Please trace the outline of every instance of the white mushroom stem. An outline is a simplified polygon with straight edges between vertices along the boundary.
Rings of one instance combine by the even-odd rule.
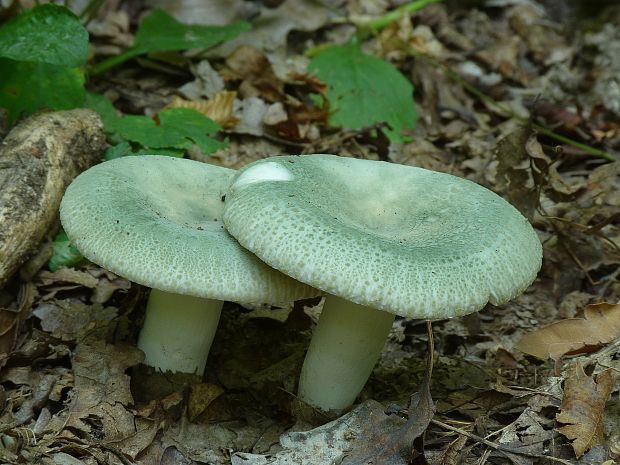
[[[326,411],[343,409],[351,405],[362,389],[371,373],[380,355],[395,317],[390,313],[367,307],[331,295],[326,297],[323,309],[311,340],[301,372],[298,393],[300,400]]]
[[[223,303],[222,301],[183,295],[152,289],[147,305],[145,321],[138,340],[138,346],[145,354],[144,364],[163,371],[203,374],[208,356],[217,328]]]

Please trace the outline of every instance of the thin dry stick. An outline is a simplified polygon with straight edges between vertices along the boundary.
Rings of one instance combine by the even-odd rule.
[[[435,68],[440,69],[450,78],[458,83],[466,90],[480,100],[495,108],[499,112],[505,115],[519,120],[525,123],[531,123],[530,119],[519,115],[505,105],[486,95],[448,66],[429,56],[410,48],[409,53],[413,56],[426,62]],[[532,123],[532,127],[541,133],[562,143],[578,148],[591,155],[597,157],[613,162],[617,160],[615,156],[605,151],[577,141],[557,133],[537,123]]]
[[[429,353],[428,368],[428,373],[429,387],[430,385],[430,381],[432,378],[432,374],[434,363],[434,335],[432,327],[432,323],[430,319],[426,321],[428,340],[428,349]]]
[[[434,419],[430,422],[442,428],[459,434],[467,437],[475,441],[485,445],[495,450],[502,452],[513,454],[546,459],[566,465],[573,465],[572,462],[562,459],[542,454],[537,454],[520,451],[512,450],[499,444],[493,442],[459,428],[455,427]]]

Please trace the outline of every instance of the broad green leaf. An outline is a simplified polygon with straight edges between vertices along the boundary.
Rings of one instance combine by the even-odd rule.
[[[82,106],[85,96],[84,85],[84,74],[77,68],[70,68],[42,63],[23,62],[0,58],[0,68],[2,72],[0,76],[0,107],[7,108],[9,115],[9,123],[13,123],[21,114],[29,114],[44,108],[56,110],[69,109]]]
[[[195,110],[182,108],[175,108],[160,112],[158,115],[161,126],[175,130],[198,145],[205,154],[211,153],[219,149],[223,148],[226,144],[210,137],[218,132],[221,128],[216,122],[207,117]]]
[[[166,110],[158,113],[159,125],[153,119],[143,116],[126,116],[115,121],[112,129],[125,139],[140,144],[148,151],[152,149],[189,149],[194,143],[198,145],[204,153],[210,153],[225,146],[225,143],[207,136],[213,135],[221,128],[215,122],[195,110],[178,108]]]
[[[120,117],[110,100],[103,95],[87,92],[85,96],[84,106],[98,113],[103,121],[104,127],[106,132],[113,132],[113,129],[117,121]]]
[[[151,149],[142,148],[138,148],[131,153],[131,155],[144,156],[150,156],[154,155],[161,156],[168,156],[178,158],[183,158],[186,152],[184,149],[180,149],[168,148],[158,149],[155,151]]]
[[[136,56],[152,52],[171,51],[199,48],[209,48],[237,37],[241,32],[249,30],[251,26],[246,22],[239,22],[224,26],[213,26],[187,25],[179,22],[162,10],[155,9],[143,19],[135,36],[134,45],[121,54],[98,64],[93,68],[92,73],[97,74]]]
[[[162,10],[156,9],[143,19],[136,34],[133,49],[138,54],[161,51],[181,50],[195,48],[209,48],[236,37],[242,32],[250,29],[249,23],[239,22],[224,26],[212,26],[188,25],[179,22]]]
[[[113,130],[126,140],[132,141],[148,147],[162,147],[173,146],[179,143],[179,134],[164,131],[158,126],[154,120],[146,116],[128,115],[119,119],[114,123]]]
[[[384,122],[390,127],[384,131],[393,142],[404,142],[403,130],[413,128],[418,117],[413,99],[413,86],[394,66],[378,58],[364,54],[357,45],[350,45],[331,47],[320,53],[310,62],[309,71],[315,74],[328,86],[327,97],[330,104],[330,126],[358,129]]]
[[[128,141],[124,141],[107,149],[104,155],[104,160],[110,160],[126,156],[137,156],[160,155],[182,158],[185,154],[185,150],[179,149],[160,148],[155,150],[151,149],[140,148],[134,149]]]
[[[20,14],[0,28],[0,57],[8,58],[18,61],[26,61],[71,67],[77,67],[86,63],[88,47],[88,34],[85,28],[80,24],[79,20],[71,11],[64,7],[52,4],[46,4],[37,6]]]
[[[130,155],[133,155],[132,148],[129,142],[125,141],[115,145],[111,146],[105,151],[104,158],[107,161],[118,158]]]
[[[48,266],[51,271],[55,271],[61,267],[66,266],[72,266],[80,262],[84,258],[81,254],[70,241],[64,230],[58,233],[53,242],[53,252],[52,256],[48,262]]]

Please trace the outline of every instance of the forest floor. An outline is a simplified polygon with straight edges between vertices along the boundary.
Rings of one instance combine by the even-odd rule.
[[[138,368],[142,355],[135,347],[148,290],[89,263],[50,271],[42,260],[27,280],[17,276],[0,293],[3,359],[0,374],[0,463],[85,464],[351,464],[614,464],[620,458],[620,83],[620,6],[590,8],[584,2],[504,1],[435,3],[383,26],[360,40],[363,52],[392,62],[414,86],[418,120],[408,139],[395,144],[377,127],[353,130],[327,127],[328,113],[304,103],[321,86],[305,74],[309,50],[349,41],[360,29],[354,25],[385,16],[390,2],[361,1],[316,3],[305,0],[278,2],[184,2],[158,0],[150,3],[168,8],[181,22],[208,13],[215,24],[243,18],[251,6],[256,25],[250,33],[191,60],[136,60],[90,79],[89,88],[105,95],[124,113],[153,115],[179,95],[191,102],[224,91],[235,92],[219,121],[225,130],[229,146],[209,155],[190,150],[190,158],[234,168],[275,153],[328,153],[407,164],[468,178],[504,196],[532,222],[544,246],[544,263],[537,279],[524,294],[502,307],[489,306],[467,317],[433,322],[434,358],[429,393],[426,389],[428,337],[425,321],[397,318],[382,357],[352,412],[334,421],[303,408],[295,398],[296,381],[317,312],[317,301],[296,303],[292,308],[252,309],[226,303],[204,378],[179,388],[170,377],[161,375],[158,382]],[[139,11],[105,5],[89,26],[95,56],[105,55],[130,42]]]

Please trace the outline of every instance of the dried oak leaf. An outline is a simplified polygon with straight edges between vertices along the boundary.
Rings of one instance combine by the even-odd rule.
[[[498,162],[496,182],[497,188],[507,193],[508,200],[526,217],[531,218],[538,203],[538,193],[531,172],[530,158],[526,149],[526,145],[532,134],[531,128],[523,125],[498,141],[495,150],[495,156]]]
[[[607,343],[620,336],[620,304],[599,303],[586,306],[584,313],[584,318],[574,318],[561,320],[542,327],[523,336],[515,346],[518,350],[542,359],[549,358],[557,360],[565,354],[571,352],[580,351],[589,346],[595,346]]]
[[[577,458],[581,457],[585,452],[594,446],[603,442],[603,411],[612,389],[612,379],[611,370],[606,370],[598,375],[596,380],[586,375],[581,365],[577,364],[574,372],[566,379],[560,413],[556,414],[556,421],[566,424],[557,430],[570,440],[574,440],[572,445]]]
[[[100,304],[87,305],[77,299],[53,300],[41,303],[33,311],[33,315],[41,321],[41,329],[64,341],[77,340],[89,336],[101,335],[103,338],[108,333],[111,322],[116,318],[118,309],[111,307],[105,307]]]
[[[265,100],[272,102],[281,101],[284,99],[284,84],[276,75],[266,55],[260,50],[252,46],[246,45],[242,45],[235,50],[226,60],[230,76],[226,76],[227,72],[223,72],[225,77],[236,78],[243,80],[239,87],[240,94],[245,98],[250,97],[260,97]]]
[[[413,394],[410,399],[408,419],[404,425],[396,424],[393,417],[384,413],[380,413],[369,417],[365,426],[357,437],[351,441],[351,449],[341,461],[341,465],[364,465],[368,464],[403,465],[412,463],[412,459],[421,452],[414,447],[414,441],[421,437],[433,417],[436,408],[430,393],[430,378],[428,374],[421,386],[419,391]]]
[[[17,298],[17,302],[8,306],[2,306],[0,303],[0,368],[4,366],[12,351],[15,349],[22,324],[28,316],[36,297],[36,287],[31,283],[24,283],[21,287]]]
[[[101,341],[78,342],[72,359],[75,381],[71,404],[67,410],[71,413],[68,419],[64,419],[64,426],[73,430],[81,431],[109,442],[120,442],[136,434],[136,426],[134,416],[128,408],[134,403],[130,388],[130,378],[126,373],[127,369],[141,362],[143,358],[142,352],[132,346],[111,345]]]

